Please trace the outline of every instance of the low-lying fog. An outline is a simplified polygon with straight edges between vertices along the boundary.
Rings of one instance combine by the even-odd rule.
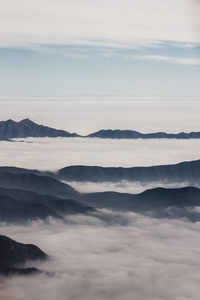
[[[41,269],[51,273],[49,276],[44,274],[22,277],[17,277],[1,280],[0,286],[1,290],[0,295],[0,300],[33,300],[37,299],[52,300],[112,300],[172,300],[199,299],[200,271],[200,224],[187,222],[183,220],[173,220],[153,219],[132,213],[119,213],[103,210],[101,219],[95,217],[77,216],[68,217],[69,224],[65,224],[52,220],[48,225],[41,222],[34,222],[25,227],[19,226],[1,226],[1,234],[5,234],[21,242],[36,244],[50,256],[49,261],[35,265]]]
[[[189,186],[193,186],[199,188],[200,188],[200,183],[194,182],[185,182],[179,183],[175,182],[173,183],[155,182],[151,182],[147,183],[143,182],[138,182],[122,181],[111,183],[113,182],[97,182],[99,183],[91,182],[81,182],[73,181],[67,182],[69,181],[62,181],[72,186],[74,188],[81,193],[89,193],[98,192],[113,191],[123,193],[130,193],[135,194],[140,193],[148,189],[157,188],[157,187],[172,188],[180,188]]]
[[[26,139],[16,139],[16,142],[0,142],[1,149],[0,164],[2,166],[8,165],[29,168],[34,168],[42,170],[55,170],[70,165],[87,165],[112,166],[122,166],[126,167],[139,166],[145,166],[163,164],[169,164],[176,163],[187,160],[195,160],[200,158],[200,140],[175,140],[165,139],[161,140],[157,139],[145,140],[114,140],[108,139],[86,138],[30,138]]]

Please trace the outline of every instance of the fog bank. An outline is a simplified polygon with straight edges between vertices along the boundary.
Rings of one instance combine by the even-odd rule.
[[[91,138],[29,138],[25,139],[16,139],[16,142],[0,142],[1,149],[0,166],[13,166],[43,170],[57,170],[69,165],[89,165],[130,167],[135,166],[149,166],[163,164],[170,164],[199,159],[200,147],[200,140],[173,140],[167,139],[139,140],[118,140]]]
[[[48,225],[41,222],[33,222],[28,227],[16,226],[1,226],[1,234],[6,234],[19,241],[27,243],[34,243],[50,255],[50,261],[37,265],[43,270],[52,272],[51,277],[44,274],[28,277],[15,277],[1,282],[1,295],[0,299],[21,300],[27,299],[32,300],[39,299],[58,300],[108,300],[112,299],[119,300],[171,300],[188,299],[199,300],[200,270],[200,242],[199,238],[200,230],[200,225],[179,220],[164,220],[153,219],[132,213],[116,213],[104,210],[100,213],[105,217],[99,219],[94,217],[78,216],[72,216],[68,218],[69,223],[65,224],[52,220]]]
[[[73,188],[82,193],[93,193],[98,192],[113,191],[121,193],[128,193],[135,194],[140,193],[148,189],[151,189],[159,187],[170,188],[180,188],[189,186],[193,186],[199,188],[200,188],[200,183],[183,182],[181,183],[173,182],[175,183],[154,182],[132,182],[128,181],[110,182],[97,182],[99,183],[91,182],[83,182],[73,181],[67,182],[69,181],[63,181],[66,183],[72,186]]]

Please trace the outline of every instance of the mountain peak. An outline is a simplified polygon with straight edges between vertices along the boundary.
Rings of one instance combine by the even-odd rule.
[[[23,119],[17,123],[23,124],[21,123],[26,124],[35,124],[33,121],[28,118],[24,118],[26,119]]]
[[[3,122],[15,124],[16,122],[14,120],[10,119],[7,120]]]

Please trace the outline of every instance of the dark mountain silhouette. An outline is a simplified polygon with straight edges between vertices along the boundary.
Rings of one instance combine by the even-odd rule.
[[[14,223],[26,222],[31,220],[40,219],[44,220],[51,217],[62,219],[65,214],[75,214],[82,213],[86,214],[94,210],[93,209],[76,200],[80,199],[80,194],[69,185],[63,183],[53,178],[45,176],[25,173],[20,174],[14,173],[6,173],[0,172],[0,221]]]
[[[105,130],[101,130],[97,132],[87,135],[87,137],[94,138],[100,138],[119,139],[167,139],[195,139],[200,138],[200,132],[188,132],[190,133],[181,132],[176,134],[163,132],[147,133],[141,133],[137,131],[131,130],[118,130],[120,129],[114,130],[109,129]]]
[[[4,195],[5,197],[9,197],[17,201],[23,202],[26,206],[28,203],[29,207],[35,206],[38,207],[46,207],[52,211],[56,212],[56,217],[58,217],[57,213],[58,214],[63,216],[67,214],[72,214],[87,213],[93,211],[92,207],[87,206],[80,202],[72,199],[62,199],[48,195],[44,195],[33,192],[26,191],[22,190],[11,189],[1,188],[0,186],[0,195]],[[46,213],[48,217],[49,211],[50,210],[46,210]],[[40,212],[36,215],[41,217],[40,214],[42,212],[38,211]]]
[[[21,174],[29,173],[37,175],[44,176],[52,177],[58,180],[75,181],[106,182],[115,182],[125,180],[129,181],[152,182],[164,182],[168,183],[181,182],[187,182],[191,184],[194,182],[200,182],[200,160],[193,161],[188,161],[175,164],[153,166],[141,167],[111,167],[89,166],[80,165],[70,166],[63,168],[59,170],[55,173],[51,172],[44,172],[36,170],[32,170],[20,168],[12,167],[0,167],[0,173]],[[0,185],[1,187],[1,180]]]
[[[10,222],[36,218],[44,219],[50,216],[59,218],[68,213],[84,213],[91,212],[96,208],[107,208],[131,211],[146,214],[150,213],[156,217],[186,217],[192,221],[199,220],[200,215],[197,210],[193,210],[196,206],[200,206],[200,190],[193,187],[188,187],[177,189],[170,189],[158,188],[146,191],[138,195],[112,192],[80,194],[69,185],[63,183],[51,177],[40,175],[25,173],[16,174],[24,169],[11,168],[15,173],[4,173],[0,171],[0,219]],[[200,161],[194,161],[192,162],[187,162],[175,165],[135,168],[106,168],[97,167],[100,171],[109,170],[107,174],[106,180],[120,180],[124,179],[139,180],[165,180],[169,178],[174,182],[184,179],[197,180],[199,177],[199,167]],[[105,179],[105,174],[98,171],[98,177],[93,173],[93,179],[86,178],[91,181]],[[119,170],[124,177],[114,176],[110,169],[115,171]],[[126,177],[125,170],[133,170],[132,177]],[[78,176],[85,174],[77,171]],[[92,171],[96,167],[88,167]],[[140,171],[138,177],[138,173],[134,171]]]
[[[192,221],[200,221],[200,212],[194,208],[196,207],[200,207],[200,189],[192,187],[184,187],[186,188],[172,189],[158,188],[147,190],[145,192],[138,194],[130,194],[113,192],[93,193],[86,194],[82,195],[84,202],[97,208],[106,208],[123,211],[131,211],[156,217],[178,218],[182,217],[187,218]]]
[[[41,176],[34,174],[24,173],[20,174],[12,173],[8,173],[0,172],[0,187],[2,187],[10,189],[18,189],[23,190],[30,191],[42,194],[54,196],[60,198],[77,198],[78,196],[78,192],[74,190],[71,186],[63,183],[51,177],[45,176]]]
[[[35,202],[37,203],[26,203],[22,201],[17,201],[14,199],[10,197],[0,194],[0,221],[2,222],[15,223],[23,223],[28,221],[40,219],[44,220],[50,217],[61,219],[63,218],[60,215],[50,208],[42,204]]]
[[[0,121],[0,140],[9,140],[13,138],[39,137],[80,137],[99,138],[122,139],[161,139],[165,138],[170,139],[196,139],[200,138],[200,132],[192,132],[184,133],[186,132],[174,133],[159,132],[151,133],[141,133],[137,131],[131,130],[124,130],[116,129],[118,130],[106,129],[100,130],[96,132],[90,134],[86,136],[81,136],[75,133],[70,133],[64,130],[59,130],[46,126],[38,124],[34,122],[27,118],[17,122],[11,119],[4,121]]]
[[[0,166],[0,173],[4,173],[17,174],[30,174],[41,175],[45,175],[43,174],[47,172],[41,172],[38,170],[35,169],[31,170],[33,169],[28,169],[16,167],[10,166]]]
[[[39,270],[35,268],[25,268],[23,267],[26,262],[29,261],[43,260],[47,258],[47,255],[40,249],[36,246],[31,244],[25,244],[19,243],[13,240],[6,236],[2,235],[0,235],[0,274],[3,275],[12,275],[16,274],[25,275],[36,272],[40,271]]]
[[[88,166],[70,166],[59,170],[56,175],[58,179],[62,180],[71,181],[80,181],[103,182],[115,182],[123,180],[131,181],[150,182],[156,181],[157,182],[165,181],[168,182],[181,182],[185,181],[192,182],[194,181],[199,182],[200,180],[200,159],[195,161],[183,162],[178,164],[164,165],[145,167],[133,167],[129,168],[119,167],[110,167]]]
[[[78,136],[77,134],[68,132],[63,130],[57,130],[53,128],[51,128],[47,126],[39,125],[30,120],[30,119],[26,118],[26,119],[16,122],[10,119],[6,121],[0,121],[0,138],[3,139],[17,138],[36,137],[74,137]]]

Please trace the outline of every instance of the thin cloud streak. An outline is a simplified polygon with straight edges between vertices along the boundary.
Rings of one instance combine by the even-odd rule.
[[[143,60],[156,61],[172,63],[177,64],[192,66],[192,65],[196,66],[200,65],[200,60],[199,58],[195,58],[189,57],[191,58],[185,57],[174,57],[170,56],[154,55],[134,55],[132,57],[138,60]]]

